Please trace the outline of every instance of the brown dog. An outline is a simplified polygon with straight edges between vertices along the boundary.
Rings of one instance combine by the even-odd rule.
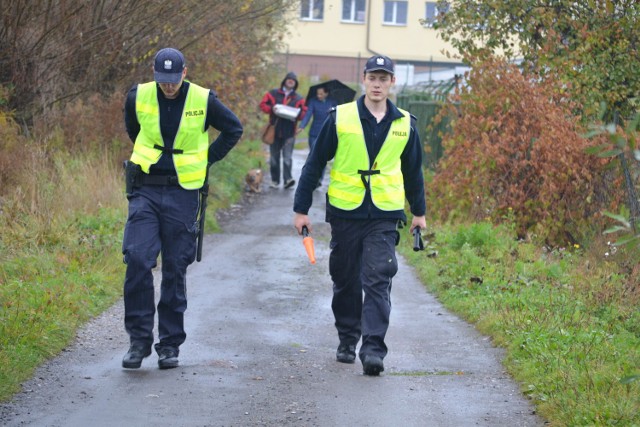
[[[261,192],[261,185],[263,178],[263,174],[261,168],[257,168],[249,170],[245,177],[245,181],[247,185],[248,190],[252,192],[257,193]]]

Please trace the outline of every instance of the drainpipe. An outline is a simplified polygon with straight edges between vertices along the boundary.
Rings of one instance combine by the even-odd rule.
[[[371,49],[370,44],[370,39],[371,17],[371,1],[369,0],[366,3],[367,10],[366,29],[366,49],[371,53],[374,55],[381,55],[381,54]]]

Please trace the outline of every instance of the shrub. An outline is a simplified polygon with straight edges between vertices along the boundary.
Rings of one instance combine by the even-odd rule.
[[[574,106],[563,94],[561,88],[552,78],[542,81],[531,75],[524,74],[517,66],[493,57],[477,58],[472,70],[467,76],[467,85],[458,89],[454,101],[461,103],[456,108],[452,132],[444,138],[445,154],[428,189],[432,211],[443,219],[455,217],[474,220],[485,219],[500,222],[506,218],[514,222],[519,238],[534,234],[551,245],[573,244],[589,235],[595,227],[602,227],[602,210],[618,198],[615,194],[610,194],[612,181],[607,171],[608,160],[586,154],[584,149],[599,143],[582,137],[583,130],[572,113]]]
[[[99,147],[106,145],[107,151],[118,152],[119,157],[129,157],[132,147],[124,127],[123,116],[124,96],[120,93],[116,93],[106,96],[95,93],[89,95],[85,98],[79,98],[65,105],[59,121],[59,126],[64,137],[62,141],[64,150],[72,152],[85,151],[104,151]]]

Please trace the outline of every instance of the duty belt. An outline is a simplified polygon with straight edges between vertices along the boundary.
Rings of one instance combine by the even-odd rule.
[[[140,185],[145,185],[168,186],[179,185],[178,176],[158,175],[151,175],[143,173],[139,177],[139,181]]]

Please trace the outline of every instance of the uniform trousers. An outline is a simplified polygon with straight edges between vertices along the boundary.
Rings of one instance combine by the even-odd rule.
[[[375,355],[384,358],[388,351],[384,340],[388,328],[391,309],[391,294],[392,280],[398,269],[395,247],[398,241],[397,220],[393,219],[362,220],[338,218],[330,218],[331,232],[329,269],[333,284],[332,309],[340,343],[356,345],[362,337],[359,355],[361,360],[367,355]]]
[[[124,232],[123,252],[126,271],[124,284],[125,328],[130,337],[131,344],[140,344],[150,347],[154,340],[153,332],[155,309],[154,280],[152,270],[156,267],[158,256],[161,255],[161,270],[160,297],[157,305],[159,342],[156,346],[156,351],[165,346],[177,349],[186,339],[184,327],[184,313],[187,307],[186,280],[187,267],[195,261],[197,230],[197,217],[200,200],[198,190],[186,190],[178,186],[162,186],[144,185],[135,189],[128,195],[129,203],[128,217]]]

